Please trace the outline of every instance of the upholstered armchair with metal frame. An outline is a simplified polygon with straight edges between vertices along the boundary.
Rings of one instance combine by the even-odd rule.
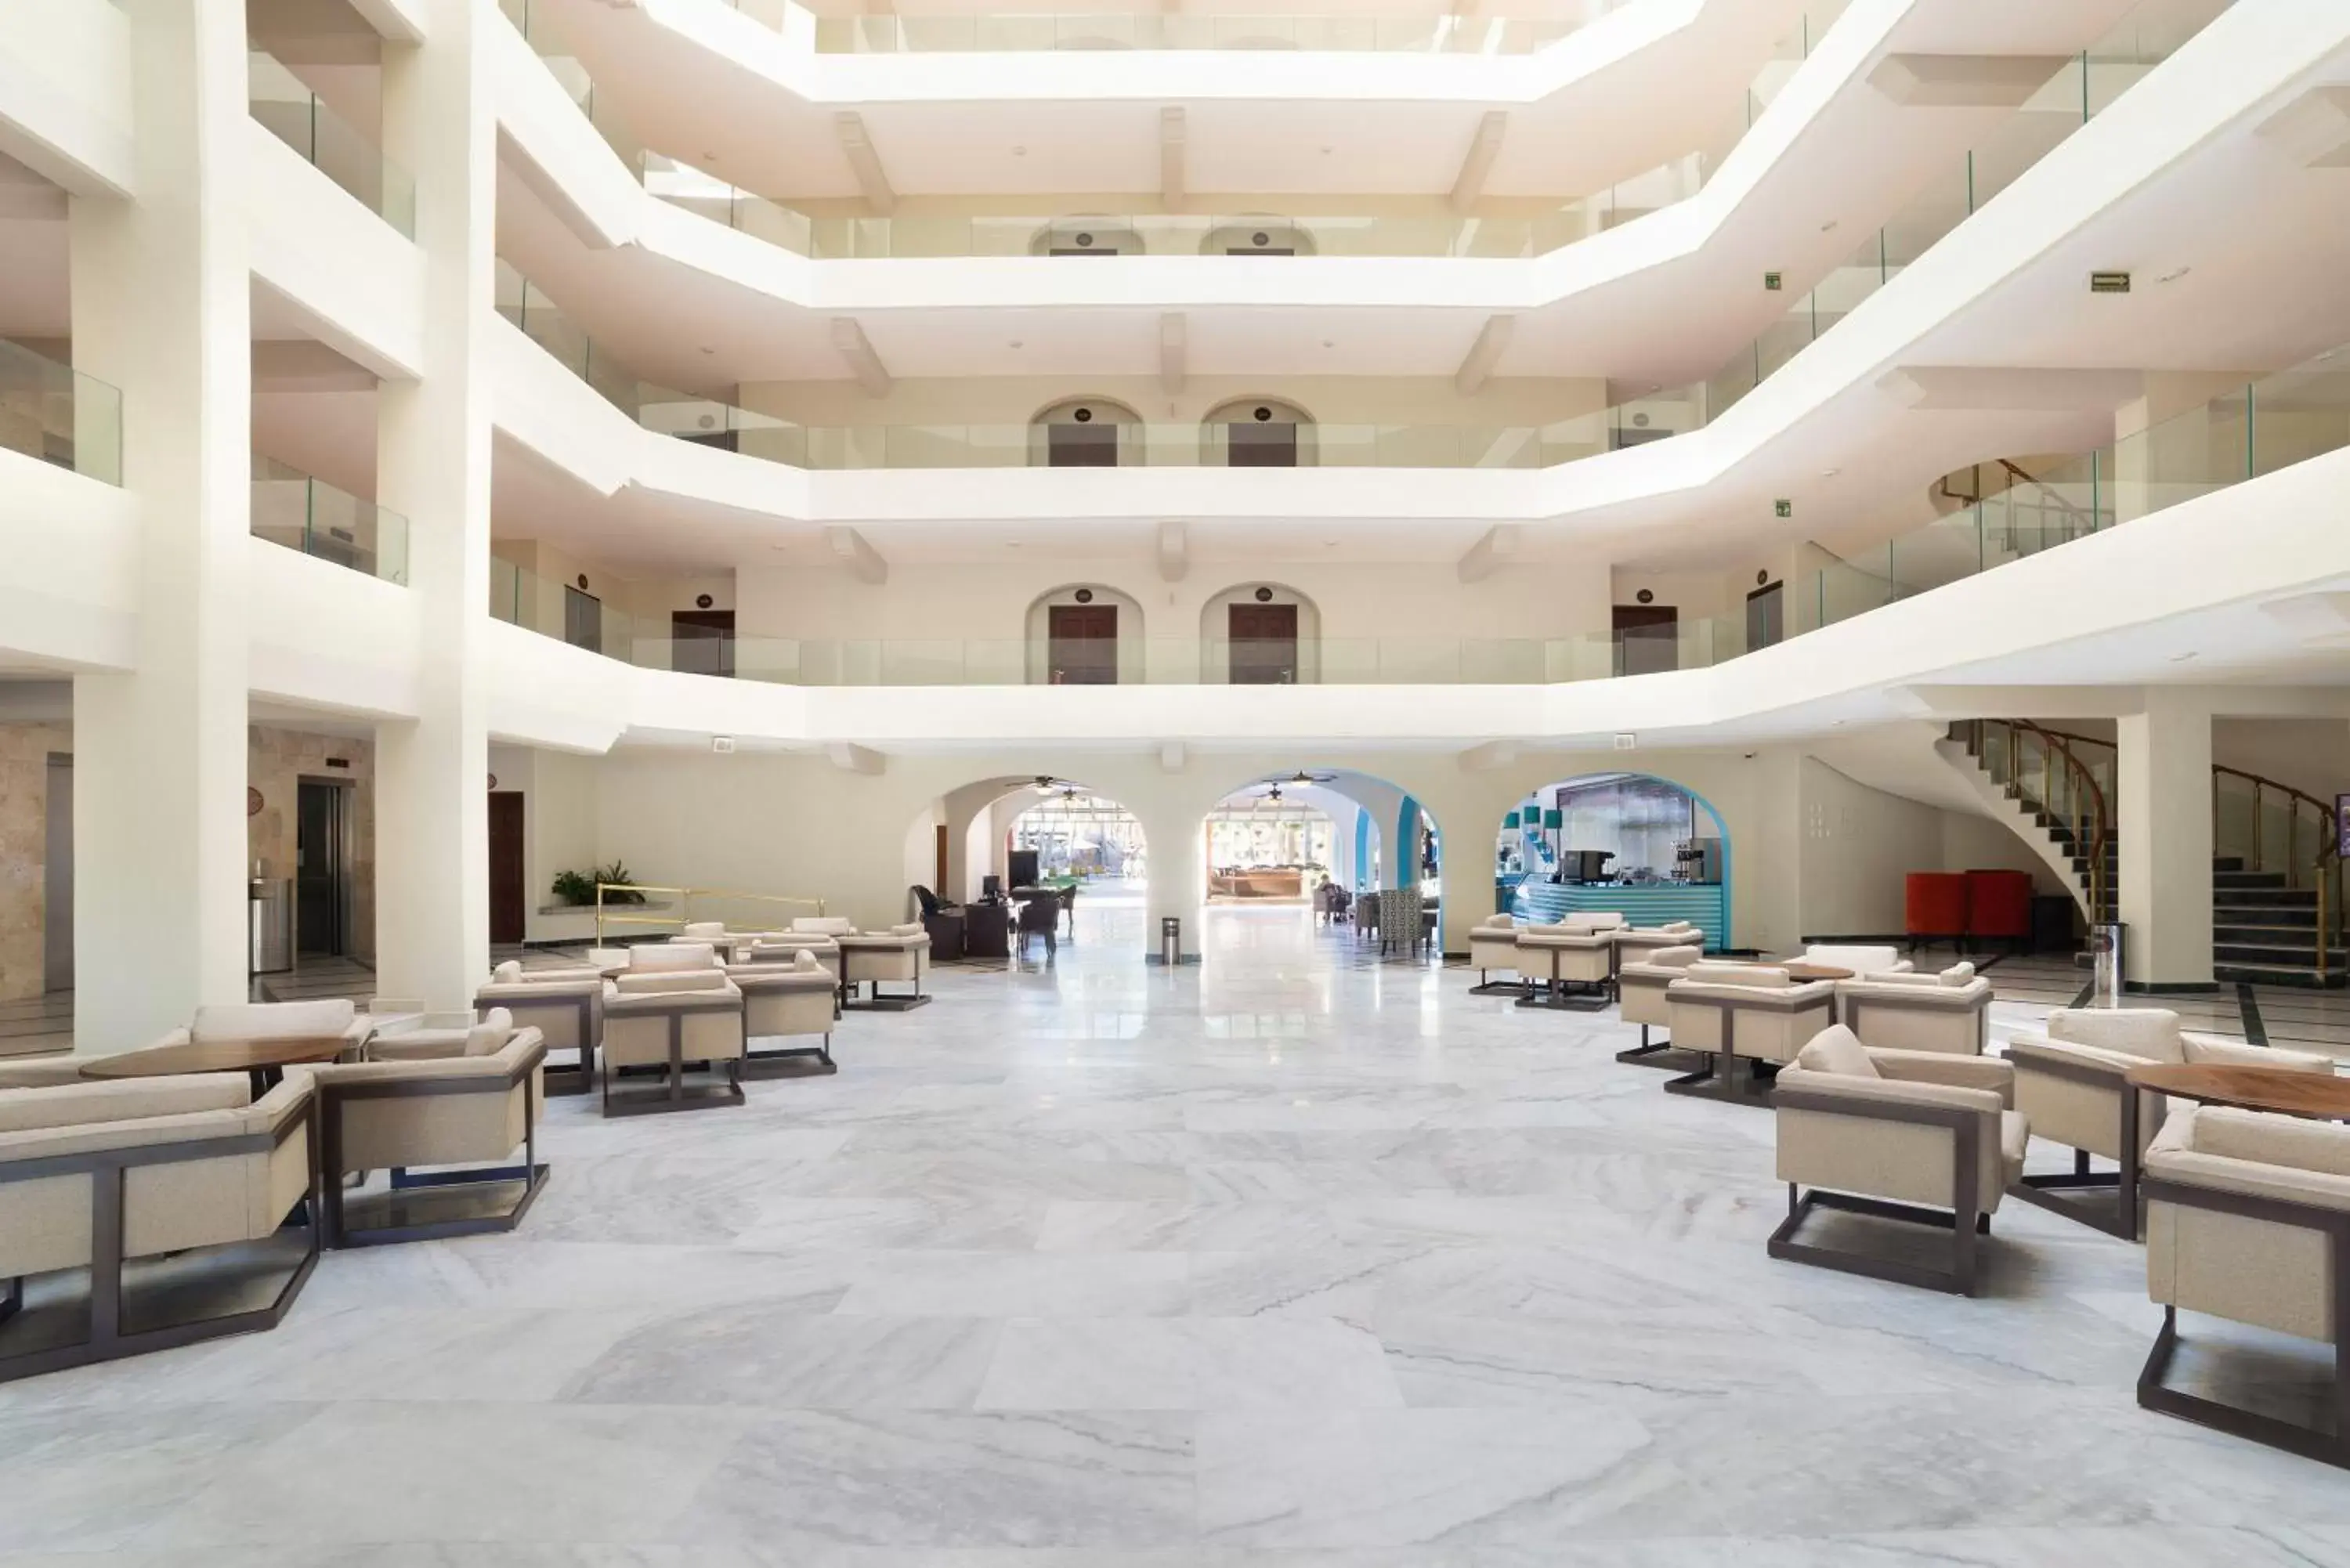
[[[1694,946],[1702,950],[1705,940],[1702,929],[1688,920],[1677,920],[1654,929],[1622,925],[1613,930],[1619,971],[1625,965],[1645,961],[1650,954],[1664,949]]]
[[[2144,1186],[2148,1295],[2164,1307],[2164,1322],[2138,1381],[2140,1406],[2339,1467],[2350,1468],[2350,1369],[2343,1359],[2350,1342],[2350,1126],[2214,1106],[2187,1106],[2168,1118],[2145,1152]],[[2333,1345],[2334,1367],[2323,1406],[2331,1422],[2313,1427],[2173,1388],[2166,1379],[2178,1343],[2178,1316],[2182,1309]]]
[[[1700,961],[1666,987],[1673,1047],[1706,1055],[1707,1067],[1667,1082],[1668,1092],[1754,1104],[1767,1103],[1767,1087],[1754,1071],[1757,1063],[1774,1067],[1792,1061],[1811,1038],[1832,1025],[1835,985],[1831,981],[1794,982],[1784,969],[1769,966]]]
[[[1492,994],[1525,995],[1531,988],[1531,981],[1520,967],[1525,961],[1517,949],[1516,937],[1519,926],[1513,915],[1505,912],[1491,915],[1472,928],[1470,938],[1469,963],[1479,974],[1479,982],[1471,988],[1471,994],[1484,995]],[[1503,981],[1489,978],[1493,971],[1506,971],[1512,978]]]
[[[2145,1009],[2060,1009],[2050,1012],[2043,1033],[2019,1033],[2010,1040],[2007,1055],[2015,1067],[2018,1107],[2030,1118],[2035,1136],[2074,1148],[2073,1170],[2023,1176],[2014,1196],[2129,1241],[2139,1236],[2139,1182],[2143,1152],[2161,1122],[2165,1097],[2127,1088],[2125,1076],[2131,1068],[2153,1063],[2249,1065],[2330,1074],[2334,1066],[2329,1056],[2260,1046],[2184,1030],[2175,1011]],[[2093,1170],[2092,1156],[2115,1162],[2112,1173]]]
[[[326,1243],[339,1248],[508,1231],[519,1224],[547,1179],[550,1168],[537,1159],[536,1131],[544,1117],[546,1044],[536,1027],[517,1027],[505,1009],[497,1008],[450,1043],[396,1037],[400,1054],[313,1070],[320,1109]],[[388,1172],[388,1189],[378,1194],[347,1189],[344,1177],[378,1170]],[[520,1167],[510,1163],[517,1147],[524,1152]]]
[[[1695,944],[1636,949],[1637,959],[1620,948],[1617,978],[1621,1021],[1639,1025],[1641,1044],[1617,1053],[1616,1059],[1623,1063],[1662,1067],[1688,1073],[1703,1064],[1703,1057],[1677,1050],[1669,1037],[1652,1041],[1648,1031],[1672,1023],[1668,990],[1673,981],[1688,977],[1690,967],[1702,961],[1702,949]]]
[[[1616,969],[1613,933],[1621,915],[1575,913],[1556,923],[1519,926],[1515,934],[1519,971],[1529,982],[1529,992],[1520,999],[1520,1006],[1585,1010],[1603,1008],[1614,1000]]]
[[[869,989],[864,1000],[845,1002],[845,1005],[874,1010],[904,1011],[927,1004],[931,999],[920,989],[929,967],[930,937],[919,922],[896,925],[887,932],[856,932],[837,937],[842,961],[841,983],[852,998],[860,985]],[[910,992],[886,993],[880,989],[884,983],[909,983]]]
[[[804,1072],[833,1073],[837,1065],[829,1051],[831,1029],[838,1015],[837,982],[812,950],[801,950],[789,961],[729,965],[725,972],[743,995],[745,1042],[744,1070],[747,1075],[789,1068]],[[818,1037],[819,1045],[753,1049],[752,1042],[797,1037]]]
[[[1979,1240],[2022,1162],[2028,1127],[2012,1106],[2013,1078],[2008,1064],[1994,1058],[1866,1048],[1851,1030],[1836,1024],[1810,1039],[1776,1081],[1776,1175],[1788,1185],[1789,1213],[1767,1242],[1770,1256],[1961,1294],[1974,1294],[1979,1268]],[[1821,1208],[1928,1226],[1950,1232],[1949,1265],[1938,1267],[1798,1240],[1806,1221]]]
[[[741,1073],[744,1047],[743,994],[716,963],[710,948],[688,944],[658,944],[631,949],[630,969],[608,981],[605,992],[601,1081],[603,1114],[608,1116],[707,1108],[743,1103]],[[614,1079],[629,1067],[657,1067],[665,1069],[660,1087],[615,1093]],[[688,1068],[705,1069],[714,1077],[702,1085],[688,1085]]]
[[[1992,986],[1966,962],[1932,975],[1894,971],[1837,983],[1840,1017],[1870,1047],[1981,1055],[1986,1051]]]
[[[486,1019],[494,1009],[505,1008],[516,1027],[538,1029],[550,1057],[561,1058],[546,1066],[546,1092],[557,1095],[585,1094],[595,1086],[596,1049],[602,1033],[605,982],[600,971],[594,968],[526,970],[515,961],[499,963],[488,983],[477,989],[474,999],[475,1019]]]
[[[0,1091],[0,1381],[274,1327],[298,1295],[319,1253],[317,1101],[308,1070],[296,1067],[257,1102],[244,1073],[52,1085]],[[234,1271],[271,1292],[266,1303],[209,1316],[164,1318],[200,1267]],[[60,1318],[77,1314],[69,1303],[39,1300],[29,1285],[39,1275],[88,1270],[85,1331],[59,1334]],[[290,1214],[307,1199],[308,1220],[298,1241],[279,1235]],[[173,1255],[168,1269],[141,1269],[140,1262]]]

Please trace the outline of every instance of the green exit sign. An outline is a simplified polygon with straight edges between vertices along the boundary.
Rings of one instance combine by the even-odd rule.
[[[1775,516],[1782,519],[1791,518],[1793,514],[1792,501],[1788,499],[1776,499],[1773,504]]]
[[[1768,271],[1763,275],[1765,291],[1783,291],[1783,273],[1776,271]]]

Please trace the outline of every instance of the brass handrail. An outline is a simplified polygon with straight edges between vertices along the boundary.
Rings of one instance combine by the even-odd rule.
[[[698,898],[750,901],[812,908],[819,918],[827,911],[824,898],[784,896],[730,889],[642,884],[605,883],[597,883],[596,910],[598,944],[602,946],[608,923],[617,925],[644,925],[681,928],[693,922],[693,900]],[[679,913],[673,916],[608,914],[605,897],[608,891],[674,894],[680,897]]]
[[[2323,800],[2295,787],[2242,769],[2213,763],[2213,840],[2216,852],[2219,841],[2220,808],[2219,778],[2223,775],[2242,779],[2252,784],[2251,869],[2265,869],[2263,835],[2265,792],[2278,791],[2287,800],[2285,853],[2287,887],[2296,887],[2303,864],[2297,857],[2300,807],[2305,804],[2315,815],[2318,843],[2308,867],[2318,901],[2315,938],[2315,970],[2322,981],[2328,974],[2334,909],[2341,906],[2340,820],[2335,810]]]
[[[2021,720],[1979,720],[1974,753],[1989,763],[1990,741],[1981,726],[1997,725],[2002,730],[2006,749],[2005,782],[2012,784],[2021,797],[2031,798],[2018,759],[2017,736],[2024,732],[2040,738],[2043,747],[2040,792],[2034,806],[2066,822],[2077,841],[2088,837],[2089,880],[2087,903],[2093,925],[2105,916],[2106,846],[2111,835],[2111,819],[2105,794],[2095,774],[2072,751],[2070,742],[2076,740],[2103,744],[2089,737],[2076,737]],[[2048,757],[2060,756],[2065,764],[2062,771],[2051,771]],[[2093,834],[2083,834],[2084,826],[2093,827]]]

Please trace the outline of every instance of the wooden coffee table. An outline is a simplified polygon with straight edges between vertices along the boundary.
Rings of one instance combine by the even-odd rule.
[[[2336,1075],[2251,1065],[2151,1064],[2127,1071],[2126,1081],[2138,1088],[2207,1104],[2329,1120],[2350,1120],[2350,1080]]]
[[[1765,967],[1783,969],[1792,980],[1798,982],[1811,982],[1822,981],[1842,981],[1856,978],[1856,971],[1848,968],[1798,961],[1766,962]]]
[[[258,1100],[282,1079],[285,1065],[331,1062],[351,1044],[343,1034],[322,1036],[208,1041],[148,1048],[93,1058],[78,1067],[82,1077],[97,1079],[125,1079],[244,1071],[251,1075],[254,1099]]]

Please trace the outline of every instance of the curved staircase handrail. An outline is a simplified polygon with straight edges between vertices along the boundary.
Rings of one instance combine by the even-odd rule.
[[[2063,757],[2068,774],[2068,790],[2076,800],[2084,785],[2092,810],[2087,821],[2094,826],[2094,837],[2089,849],[2090,906],[2093,910],[2104,909],[2106,849],[2111,832],[2111,818],[2105,793],[2095,774],[2072,750],[2072,742],[2094,738],[2071,736],[2026,721],[2008,721],[2014,729],[2038,736],[2052,754]]]

